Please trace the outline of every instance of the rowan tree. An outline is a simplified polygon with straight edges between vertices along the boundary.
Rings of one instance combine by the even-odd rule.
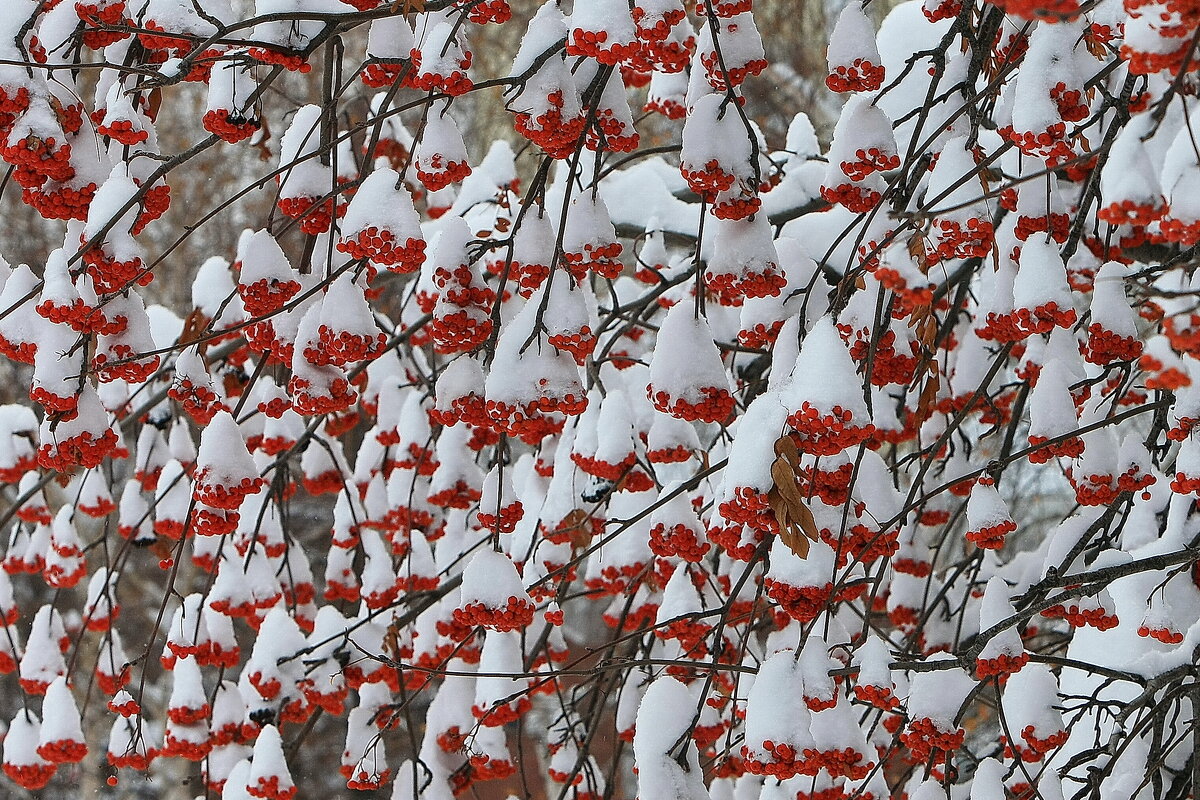
[[[850,1],[807,47],[826,51],[821,93],[771,67],[759,19],[782,19],[770,0],[551,0],[525,8],[495,0],[8,0],[0,24],[0,201],[11,218],[37,214],[36,236],[0,243],[37,257],[0,268],[0,352],[14,364],[16,402],[0,407],[0,525],[8,532],[0,572],[3,769],[15,793],[288,799],[329,793],[420,800],[478,797],[674,800],[1124,800],[1192,797],[1200,771],[1200,508],[1200,355],[1199,6],[1176,0],[907,0],[887,10]],[[238,183],[203,179],[219,163]],[[506,117],[504,137],[478,122]]]

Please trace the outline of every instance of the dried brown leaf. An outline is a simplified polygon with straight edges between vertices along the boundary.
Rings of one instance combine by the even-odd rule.
[[[787,462],[794,469],[799,465],[799,452],[795,442],[790,435],[785,434],[775,441],[774,448],[774,452],[776,456],[784,458]]]
[[[778,458],[772,463],[771,474],[775,489],[779,492],[780,496],[790,505],[801,503],[803,499],[797,486],[795,473],[790,465],[782,458]]]
[[[922,389],[917,406],[917,416],[921,419],[925,419],[931,414],[936,401],[940,383],[939,377],[935,374],[928,377]]]
[[[260,161],[269,161],[273,160],[274,156],[267,144],[271,138],[271,133],[266,119],[264,118],[259,120],[259,129],[253,140],[253,146],[257,151]]]
[[[800,533],[793,525],[786,528],[782,528],[779,535],[782,542],[800,559],[805,559],[809,553],[810,547],[810,543],[808,538]]]
[[[592,540],[592,528],[589,522],[591,514],[581,509],[573,509],[563,520],[562,529],[566,531],[573,546],[583,548],[589,547]]]
[[[819,530],[814,516],[809,508],[805,503],[801,502],[798,507],[799,513],[797,517],[798,524],[808,538],[814,542],[819,539]]]

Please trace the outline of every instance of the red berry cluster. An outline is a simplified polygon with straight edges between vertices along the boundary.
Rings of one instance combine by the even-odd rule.
[[[1047,334],[1056,327],[1069,328],[1075,324],[1078,315],[1074,308],[1060,309],[1055,301],[1050,301],[1032,308],[1016,308],[1010,314],[1012,322],[1023,338],[1033,334]]]
[[[170,187],[165,183],[160,183],[147,190],[143,199],[142,211],[131,230],[132,234],[137,235],[141,233],[149,223],[161,217],[168,209],[170,205]],[[153,277],[148,277],[145,282],[148,283]]]
[[[343,411],[351,407],[358,400],[358,393],[351,388],[349,381],[342,377],[337,377],[324,387],[317,388],[309,380],[293,375],[288,382],[287,390],[292,399],[293,408],[299,413],[306,416],[315,416]],[[342,485],[339,476],[338,489]]]
[[[283,67],[288,70],[305,74],[311,71],[311,66],[303,55],[288,52],[280,48],[266,47],[252,47],[247,49],[246,53],[248,57],[265,64],[272,64]]]
[[[840,165],[843,172],[853,181],[861,181],[874,172],[884,172],[898,169],[900,165],[900,156],[894,152],[880,151],[878,147],[858,148],[855,152],[856,161],[843,161]]]
[[[1068,144],[1063,140],[1066,135],[1066,126],[1062,121],[1049,124],[1046,129],[1039,131],[1016,131],[1010,126],[1004,126],[999,130],[1003,136],[1017,146],[1024,154],[1049,160],[1054,159],[1068,160],[1074,156]]]
[[[238,510],[247,495],[259,492],[265,484],[264,478],[258,476],[242,478],[237,484],[227,486],[221,483],[210,482],[212,478],[206,470],[201,470],[196,474],[193,495],[197,502],[220,509]]]
[[[378,60],[372,60],[363,67],[360,78],[363,84],[371,88],[382,88],[389,87],[404,78],[402,85],[412,85],[411,77],[413,73],[410,67],[404,61]]]
[[[981,680],[991,677],[997,677],[1002,680],[1019,671],[1028,663],[1029,657],[1028,653],[1022,652],[1016,655],[1003,654],[990,658],[977,657],[975,669],[977,678]]]
[[[469,164],[465,161],[448,161],[438,152],[427,158],[418,158],[416,168],[418,180],[430,191],[438,191],[454,183],[460,182],[470,175],[472,170]]]
[[[106,136],[123,145],[132,146],[145,142],[149,136],[147,131],[139,127],[135,127],[133,121],[126,119],[117,119],[97,125],[97,131],[101,136]]]
[[[686,106],[672,98],[651,96],[642,109],[647,112],[655,112],[660,114],[670,120],[676,120],[683,119],[686,115]]]
[[[1127,63],[1130,74],[1150,75],[1160,72],[1166,71],[1177,74],[1187,61],[1189,48],[1188,42],[1182,41],[1176,49],[1166,52],[1159,52],[1140,50],[1133,44],[1125,43],[1121,44],[1119,51],[1120,57]]]
[[[1018,757],[1023,761],[1028,763],[1041,761],[1047,754],[1063,745],[1069,737],[1068,731],[1058,731],[1045,738],[1039,738],[1033,725],[1028,725],[1020,733],[1027,746],[1008,742],[1006,737],[1001,737],[1005,747],[1004,754],[1006,758]]]
[[[453,610],[453,619],[457,624],[469,627],[481,626],[497,632],[506,632],[523,629],[532,623],[535,610],[533,605],[526,600],[512,596],[503,607],[490,608],[481,603],[471,603]]]
[[[484,313],[470,313],[466,308],[434,317],[430,324],[436,352],[446,354],[469,351],[484,344],[491,335],[493,328],[492,318]],[[473,306],[471,311],[478,311]]]
[[[1076,499],[1081,505],[1090,506],[1102,506],[1109,505],[1116,501],[1120,494],[1114,475],[1106,474],[1093,474],[1077,477],[1072,473],[1068,474],[1076,494]]]
[[[1144,200],[1125,199],[1111,202],[1097,210],[1097,217],[1102,221],[1115,226],[1123,225],[1144,226],[1158,220],[1168,213],[1170,209],[1164,198],[1160,197]]]
[[[481,25],[491,23],[502,24],[511,19],[512,13],[508,0],[476,0],[478,1],[463,3],[469,6],[467,19],[474,24]]]
[[[854,424],[853,414],[837,405],[825,412],[817,409],[804,400],[800,409],[788,416],[788,423],[795,432],[793,438],[801,451],[815,456],[831,456],[865,441],[874,431],[874,425],[868,422],[861,425]]]
[[[1103,328],[1101,324],[1094,322],[1088,327],[1088,338],[1081,346],[1081,353],[1087,362],[1101,366],[1120,361],[1131,361],[1141,356],[1143,344],[1136,336],[1123,336]]]
[[[80,187],[72,186],[65,183],[49,183],[40,188],[26,188],[22,190],[22,200],[33,208],[46,219],[68,220],[72,219],[86,221],[88,209],[98,187],[93,181]]]
[[[1081,455],[1084,449],[1084,443],[1081,437],[1075,436],[1049,444],[1045,444],[1051,440],[1044,436],[1030,435],[1028,439],[1030,446],[1037,448],[1029,453],[1028,458],[1031,463],[1038,464],[1044,464],[1054,457],[1077,458]]]
[[[624,60],[636,57],[638,50],[637,43],[624,44],[617,42],[607,44],[609,39],[607,31],[591,31],[575,28],[570,33],[566,46],[566,55],[592,57],[601,64],[613,66]]]
[[[856,58],[850,65],[837,65],[826,78],[825,84],[831,91],[839,93],[858,92],[873,92],[878,90],[882,87],[886,69],[881,65],[876,65],[870,61],[862,58]]]
[[[587,120],[582,114],[564,118],[562,112],[564,102],[561,90],[549,92],[547,99],[550,108],[535,117],[526,112],[518,112],[515,116],[514,129],[525,138],[538,145],[551,157],[560,160],[568,158],[575,150],[586,128]]]
[[[907,385],[911,381],[920,358],[920,346],[916,340],[909,340],[908,345],[908,352],[897,351],[895,345],[897,337],[894,331],[888,330],[876,342],[872,353],[870,330],[863,329],[849,344],[850,355],[858,364],[865,364],[870,360],[872,366],[871,381],[874,386],[885,386],[891,384]]]
[[[296,281],[263,278],[249,285],[238,282],[237,290],[247,312],[256,317],[268,316],[281,310],[288,301],[300,291],[302,285]]]
[[[711,4],[713,15],[719,18],[727,18],[742,13],[751,12],[753,0],[695,0],[695,12],[698,17],[707,17],[709,8]]]
[[[477,513],[478,520],[483,527],[494,532],[505,534],[513,532],[518,522],[523,518],[524,510],[521,501],[515,501],[509,505],[501,507],[497,513],[480,509]]]
[[[937,229],[937,257],[942,260],[950,260],[960,258],[983,258],[990,252],[994,238],[993,226],[990,220],[971,217],[966,222],[965,226],[954,220],[943,218],[937,219],[934,223]]]
[[[966,532],[965,538],[981,549],[999,550],[1003,548],[1007,534],[1016,530],[1016,523],[1010,519],[999,523],[977,529],[971,529]]]
[[[592,332],[591,327],[585,324],[576,332],[566,332],[553,334],[547,338],[548,343],[560,350],[570,353],[578,365],[582,366],[594,350],[597,343],[597,338]]]
[[[228,143],[235,144],[251,136],[261,128],[261,124],[258,120],[241,115],[226,109],[214,109],[206,112],[202,119],[204,129],[217,136]]]
[[[748,773],[756,775],[768,775],[782,781],[800,775],[816,776],[820,768],[820,764],[808,758],[808,754],[814,752],[807,749],[803,755],[789,743],[777,743],[771,740],[767,740],[761,743],[761,748],[752,748],[748,745],[742,745],[741,753],[745,769]],[[760,749],[770,755],[770,760],[762,760],[755,756],[755,749]]]
[[[749,329],[743,328],[738,331],[737,336],[738,343],[750,348],[769,349],[774,343],[782,326],[782,321],[775,321],[768,324],[756,323]]]
[[[304,348],[303,356],[310,363],[320,366],[332,365],[340,367],[377,358],[386,346],[387,336],[382,331],[375,334],[359,334],[344,330],[340,331],[323,324],[318,327],[318,341],[315,345]]]
[[[725,387],[700,387],[698,393],[704,398],[698,402],[691,402],[681,398],[673,398],[667,391],[655,391],[653,386],[648,386],[647,393],[655,408],[663,413],[688,421],[698,421],[710,423],[721,423],[728,419],[736,403],[735,399]]]
[[[466,72],[470,67],[472,60],[472,52],[464,51],[457,60],[459,69],[450,71],[448,75],[423,69],[421,53],[418,49],[412,49],[410,54],[412,77],[406,84],[411,88],[427,91],[439,91],[452,96],[463,94],[473,89],[473,84]]]
[[[1041,612],[1042,616],[1049,618],[1062,618],[1074,627],[1093,627],[1100,631],[1104,631],[1115,627],[1120,622],[1116,614],[1108,614],[1102,607],[1082,607],[1076,602],[1072,602],[1068,605],[1059,604],[1048,608]]]
[[[1056,242],[1060,244],[1064,243],[1068,237],[1070,229],[1070,215],[1063,213],[1052,213],[1042,215],[1032,216],[1018,215],[1015,233],[1019,240],[1024,241],[1036,234],[1047,234]]]
[[[334,199],[321,200],[315,197],[298,196],[296,197],[280,197],[277,204],[281,213],[290,218],[298,220],[300,229],[306,234],[315,235],[327,232],[332,222],[334,214]]]
[[[75,171],[70,162],[71,156],[71,145],[55,136],[41,137],[31,131],[27,136],[16,139],[10,138],[0,151],[4,160],[15,167],[14,177],[25,189],[41,186],[46,180],[57,181],[68,181],[74,176]]]
[[[453,486],[437,492],[433,492],[428,495],[428,502],[438,507],[449,508],[467,509],[480,500],[481,492],[464,481],[458,479]]]
[[[867,213],[878,204],[882,198],[882,193],[873,187],[849,181],[834,186],[822,186],[820,191],[823,199],[832,204],[840,205],[850,211],[857,213]]]
[[[947,753],[955,751],[962,747],[965,740],[965,731],[958,729],[951,731],[943,731],[929,717],[910,720],[907,730],[900,735],[900,741],[910,749],[909,761],[913,763],[932,762],[941,763]]]
[[[641,584],[647,573],[647,563],[639,561],[624,564],[609,564],[603,568],[598,576],[593,575],[585,579],[585,586],[592,591],[608,595],[619,595],[627,592],[631,592]]]
[[[768,596],[779,605],[789,617],[803,624],[811,622],[825,610],[834,598],[835,592],[833,584],[828,582],[822,585],[798,587],[764,576],[763,586]]]
[[[76,409],[78,399],[75,394],[59,395],[42,386],[32,385],[29,391],[30,398],[41,405],[47,412],[74,413]]]
[[[97,375],[97,379],[102,382],[117,380],[124,380],[132,384],[143,383],[157,371],[161,360],[158,355],[147,358],[139,358],[139,353],[128,344],[116,343],[111,346],[109,352],[97,351],[90,362],[90,367]]]
[[[834,749],[821,751],[805,750],[806,758],[816,762],[833,778],[845,777],[851,780],[861,780],[866,777],[874,766],[874,761],[868,761],[866,756],[860,751],[848,747],[843,749]]]
[[[593,125],[587,129],[587,146],[592,150],[607,150],[613,152],[631,152],[637,149],[640,138],[638,132],[619,118],[614,110],[600,105],[593,112]]]
[[[4,772],[13,782],[22,787],[32,791],[40,789],[46,786],[54,776],[57,770],[57,765],[53,763],[31,764],[19,765],[6,762],[2,765]]]
[[[860,701],[885,711],[892,711],[899,708],[900,702],[891,688],[859,684],[854,687],[855,697]]]
[[[742,524],[762,533],[778,533],[778,523],[772,510],[766,493],[750,487],[740,486],[734,490],[734,498],[720,504],[719,511],[725,519]]]
[[[898,530],[882,532],[869,525],[860,524],[853,525],[839,536],[829,529],[822,529],[820,533],[823,541],[836,551],[838,567],[844,567],[852,560],[869,565],[882,558],[894,555],[899,549]]]
[[[337,244],[337,250],[357,259],[367,259],[387,267],[390,271],[403,274],[414,272],[419,269],[425,258],[426,242],[422,239],[407,238],[402,244],[391,230],[370,225],[351,237],[344,239]]]
[[[717,193],[732,188],[737,176],[726,170],[722,164],[716,159],[712,159],[704,164],[702,168],[688,170],[681,164],[681,173],[691,189],[710,203]]]
[[[37,313],[44,318],[56,324],[65,324],[81,334],[103,334],[112,335],[121,333],[127,325],[127,318],[120,316],[112,323],[108,322],[100,311],[88,305],[81,299],[77,297],[69,305],[57,304],[52,298],[48,298],[36,306]]]
[[[201,507],[196,506],[190,519],[190,532],[197,536],[221,536],[233,533],[236,529],[241,515],[236,511]],[[214,561],[212,568],[216,566]]]
[[[107,252],[103,246],[93,246],[83,253],[83,260],[87,266],[87,273],[91,278],[98,294],[110,294],[122,291],[134,283],[146,286],[152,279],[152,274],[145,270],[141,258],[136,256],[127,261],[122,261]]]
[[[43,443],[38,451],[38,465],[45,469],[66,473],[76,466],[80,466],[86,469],[97,467],[115,448],[118,442],[117,432],[107,428],[99,437],[91,432],[83,432],[70,437],[60,439],[53,443]]]
[[[1144,638],[1151,638],[1161,642],[1164,644],[1173,645],[1181,643],[1184,639],[1184,633],[1167,627],[1151,627],[1144,624],[1138,628],[1138,635]]]
[[[254,784],[246,787],[246,791],[250,796],[267,800],[293,800],[297,790],[295,786],[281,785],[279,776],[273,775],[269,776],[260,776]]]
[[[723,70],[718,54],[714,51],[702,53],[700,57],[701,62],[705,69],[705,76],[710,85],[719,91],[725,91],[732,87],[740,86],[747,78],[760,75],[768,65],[767,59],[753,59],[740,66],[727,65]]]
[[[647,41],[664,41],[669,36],[671,29],[686,18],[686,13],[682,8],[669,10],[650,17],[645,9],[636,4],[631,14],[636,27],[638,38]],[[646,24],[652,20],[652,25]]]
[[[566,251],[562,253],[566,268],[577,282],[584,282],[589,271],[593,272],[602,277],[613,280],[620,276],[623,266],[619,259],[622,251],[622,246],[618,241],[609,243],[587,243],[578,251]]]
[[[708,650],[703,641],[713,629],[712,625],[704,620],[686,617],[679,617],[666,624],[656,626],[654,632],[657,637],[664,640],[675,640],[679,642],[684,653],[691,657],[701,658],[707,655]]]
[[[762,204],[761,198],[752,189],[744,188],[738,191],[723,192],[716,197],[710,209],[715,218],[730,220],[738,220],[747,218],[758,212]]]
[[[666,558],[677,556],[686,562],[699,563],[709,551],[711,545],[702,539],[700,532],[680,523],[668,526],[664,523],[658,523],[649,531],[649,546],[652,552],[661,557]]]

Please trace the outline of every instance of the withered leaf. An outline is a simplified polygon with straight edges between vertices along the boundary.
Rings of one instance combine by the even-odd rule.
[[[805,559],[809,553],[810,547],[810,541],[804,536],[797,532],[794,526],[790,526],[786,528],[781,527],[780,536],[781,541],[800,559]]]
[[[774,487],[788,504],[802,503],[802,499],[796,481],[795,473],[790,465],[782,458],[778,458],[772,463],[771,472]]]
[[[395,621],[387,627],[383,641],[384,652],[393,659],[399,659],[400,647],[399,631]]]
[[[270,149],[267,144],[271,138],[271,133],[266,118],[259,120],[259,128],[257,133],[252,140],[252,145],[257,151],[258,156],[261,161],[270,161],[274,157]]]
[[[809,508],[805,503],[801,502],[798,507],[800,513],[798,517],[798,522],[805,535],[812,541],[817,541],[819,538],[819,531],[814,516]]]
[[[170,540],[163,537],[158,537],[148,548],[151,553],[160,560],[168,559],[173,557],[173,547]]]
[[[162,104],[163,95],[161,87],[155,87],[149,94],[147,100],[149,108],[149,116],[151,120],[157,117]]]
[[[182,330],[179,336],[179,345],[186,346],[194,342],[200,337],[208,323],[208,319],[200,309],[194,309],[185,320]]]
[[[192,344],[196,344],[199,355],[204,358],[213,339],[202,340],[203,336],[207,331],[211,320],[198,309],[194,309],[186,319],[179,337],[179,346],[184,347]]]
[[[222,378],[222,384],[227,397],[236,397],[240,395],[243,389],[243,381],[234,373],[225,373]]]
[[[571,544],[576,547],[588,547],[592,540],[592,529],[589,523],[590,515],[582,509],[573,509],[563,520],[561,528],[568,533]]]
[[[927,418],[931,412],[935,403],[940,383],[938,376],[935,374],[929,376],[925,382],[920,395],[917,408],[917,416],[922,419]]]
[[[780,540],[795,554],[800,558],[807,558],[811,541],[816,541],[819,535],[815,519],[801,495],[793,466],[786,461],[785,456],[781,455],[772,463],[771,473],[774,484],[767,495],[768,500],[780,529]]]
[[[799,462],[799,452],[794,440],[789,435],[785,434],[775,441],[774,448],[775,455],[783,458],[794,468],[798,466]]]

